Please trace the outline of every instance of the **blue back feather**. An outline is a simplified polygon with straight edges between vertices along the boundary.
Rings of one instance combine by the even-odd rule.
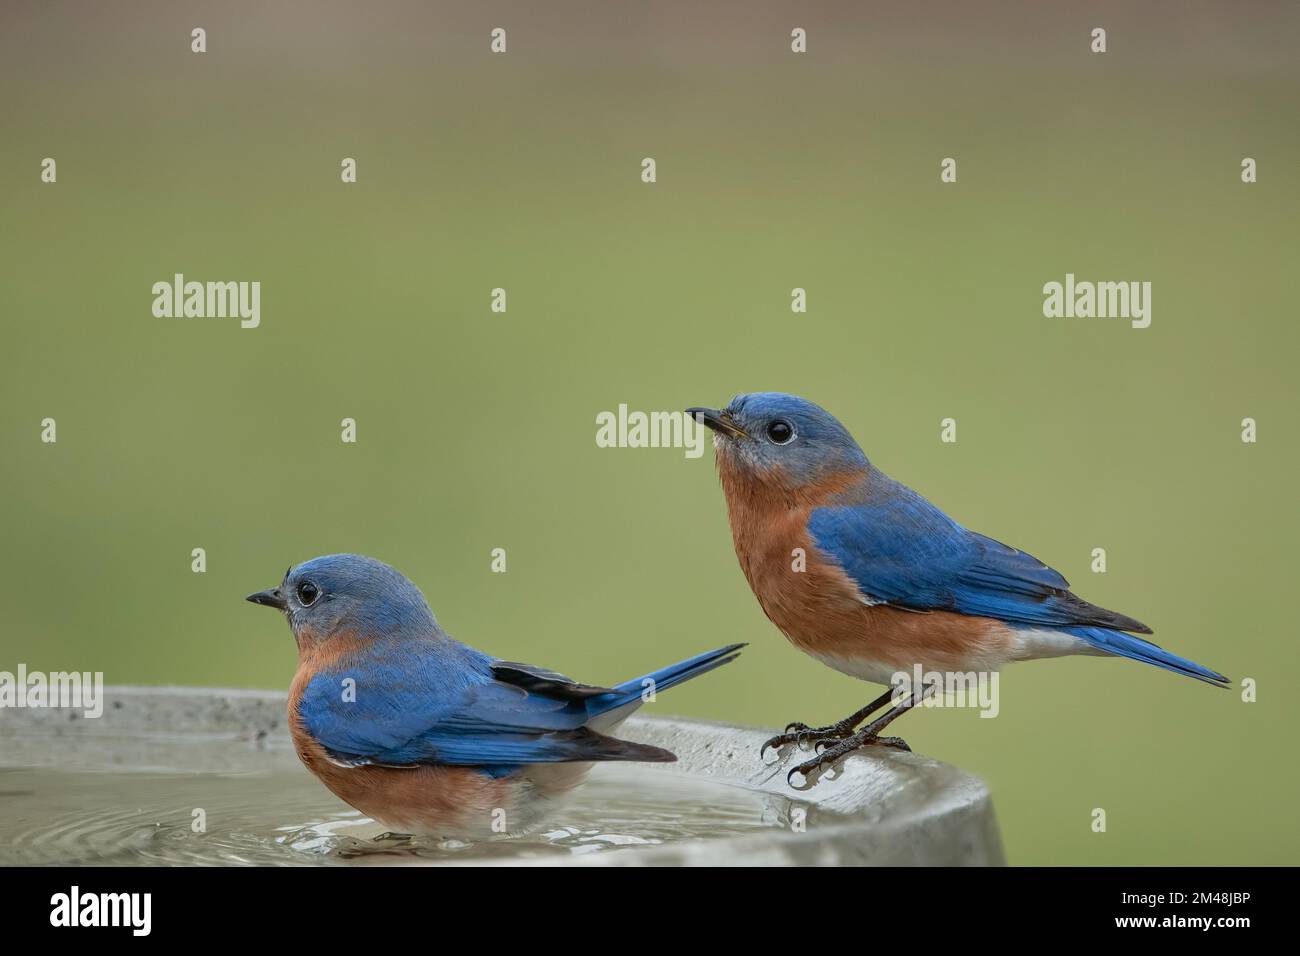
[[[337,760],[344,763],[406,766],[425,763],[484,767],[494,774],[533,763],[620,759],[653,760],[673,759],[668,752],[604,736],[587,727],[593,719],[618,708],[639,704],[644,679],[652,679],[660,691],[733,660],[739,644],[695,657],[594,695],[583,685],[556,683],[535,690],[499,680],[492,668],[497,661],[445,636],[429,641],[404,641],[375,655],[375,659],[317,673],[307,684],[298,711],[308,731]],[[345,700],[342,681],[349,676],[355,681],[355,700]],[[563,682],[567,678],[544,671]]]
[[[1132,630],[1146,630],[1138,621],[1094,606],[1069,592],[1069,583],[1061,574],[1030,555],[962,527],[922,496],[873,469],[856,488],[839,497],[843,503],[813,510],[807,526],[814,543],[824,555],[844,569],[862,592],[872,599],[919,610],[945,610],[1009,621],[1046,625],[1095,624]]]

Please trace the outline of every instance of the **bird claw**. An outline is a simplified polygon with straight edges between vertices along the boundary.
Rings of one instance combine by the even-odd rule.
[[[794,790],[803,792],[809,790],[817,784],[825,769],[819,760],[811,760],[792,768],[787,775],[787,784]],[[797,774],[801,779],[801,783],[794,782]]]
[[[772,737],[765,741],[760,748],[760,761],[766,765],[773,766],[783,762],[793,751],[795,747],[800,745],[802,730],[791,731],[788,727],[796,725],[788,725],[786,732]],[[769,750],[777,750],[776,761],[767,761],[767,754]]]
[[[830,725],[822,727],[812,727],[800,722],[787,723],[784,733],[772,737],[763,743],[760,749],[760,759],[765,765],[774,766],[788,758],[795,748],[805,751],[812,750],[820,754],[820,747],[838,744],[842,740],[843,728],[838,725]],[[765,757],[769,749],[777,749],[777,759],[769,762]]]
[[[911,752],[909,745],[900,737],[882,737],[864,732],[859,733],[842,740],[827,738],[816,743],[817,756],[792,768],[787,775],[787,783],[794,790],[805,791],[814,787],[828,770],[837,769],[839,762],[857,750],[870,746],[879,746]],[[796,774],[803,779],[801,784],[795,784]]]
[[[783,734],[765,741],[760,750],[760,761],[766,766],[776,766],[784,762],[794,750],[794,744],[787,742],[782,742]],[[770,747],[776,750],[776,759],[771,761],[767,760],[767,753]]]

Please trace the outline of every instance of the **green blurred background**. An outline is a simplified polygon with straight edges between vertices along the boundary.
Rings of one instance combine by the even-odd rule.
[[[1,129],[0,586],[0,668],[103,670],[109,682],[286,688],[296,661],[284,622],[241,601],[301,559],[345,549],[380,556],[416,580],[451,633],[490,652],[608,683],[726,641],[752,642],[739,664],[664,696],[660,710],[770,726],[837,719],[878,692],[803,657],[766,621],[738,569],[711,460],[669,449],[599,450],[594,441],[596,412],[724,403],[736,391],[779,389],[809,396],[842,417],[878,465],[970,525],[1056,565],[1085,597],[1150,622],[1164,646],[1259,686],[1258,703],[1130,662],[1083,659],[1017,665],[1003,675],[1000,718],[934,709],[899,724],[913,747],[989,780],[1012,863],[1298,863],[1294,617],[1295,492],[1298,16],[1295,4],[1003,4],[571,3],[7,3],[0,14]],[[153,318],[151,285],[177,272],[198,280],[261,280],[263,324]],[[1082,279],[1152,281],[1153,324],[1043,318],[1041,286],[1070,272]],[[505,26],[510,52],[490,55],[488,32]],[[1109,53],[1089,53],[1091,27],[1108,29]],[[1109,573],[1089,573],[1091,548],[1108,549]],[[959,182],[940,184],[939,160],[957,158]],[[939,421],[957,418],[959,443],[940,444]],[[1259,160],[1259,183],[1239,182],[1243,156]],[[808,289],[809,313],[790,313],[792,287]],[[808,30],[808,54],[788,51],[793,26]],[[209,53],[190,53],[191,27],[207,29]],[[43,417],[58,420],[58,444],[38,441]],[[343,156],[359,161],[357,184],[339,182]],[[341,418],[358,420],[358,444],[340,442]],[[658,160],[658,183],[640,183],[643,156]],[[509,312],[488,311],[495,286],[508,289]],[[1258,444],[1240,442],[1244,416],[1259,421]],[[38,179],[45,156],[58,160],[57,185]],[[190,572],[193,547],[207,548],[208,573]],[[508,550],[508,573],[489,572],[494,547]],[[1108,832],[1091,833],[1091,808],[1107,809]]]

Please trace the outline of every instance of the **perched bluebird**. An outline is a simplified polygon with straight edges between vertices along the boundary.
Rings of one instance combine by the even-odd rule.
[[[525,832],[539,824],[550,807],[578,784],[596,761],[675,761],[674,753],[610,736],[641,703],[647,687],[659,692],[736,659],[741,643],[720,648],[609,688],[581,684],[551,670],[499,660],[456,641],[441,629],[420,590],[393,567],[363,555],[341,554],[318,557],[288,570],[280,587],[249,595],[246,600],[283,611],[296,640],[300,663],[289,692],[288,723],[295,747],[304,765],[344,802],[399,832],[468,838]]]
[[[693,408],[686,410],[711,429],[734,542],[741,568],[765,613],[795,646],[842,673],[886,685],[899,672],[988,673],[1014,661],[1078,654],[1127,657],[1223,687],[1228,678],[1126,632],[1152,633],[1135,619],[1091,604],[1073,594],[1065,577],[1032,556],[962,527],[925,498],[875,468],[843,425],[818,405],[787,393],[757,393],[735,397],[725,409]],[[919,700],[903,693],[888,711],[858,732],[863,721],[892,702],[893,689],[842,721],[816,729],[796,722],[763,746],[784,748],[814,742],[819,756],[790,770],[812,784],[814,774],[859,747],[876,744],[908,749],[902,740],[879,733]]]

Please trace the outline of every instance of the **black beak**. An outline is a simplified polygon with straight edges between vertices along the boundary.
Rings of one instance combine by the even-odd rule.
[[[736,424],[725,411],[703,407],[692,407],[685,410],[687,414],[692,415],[697,421],[714,431],[732,438],[747,438],[748,434]]]
[[[282,611],[286,609],[286,603],[279,589],[271,589],[258,592],[248,595],[245,600],[252,603],[274,608]]]

